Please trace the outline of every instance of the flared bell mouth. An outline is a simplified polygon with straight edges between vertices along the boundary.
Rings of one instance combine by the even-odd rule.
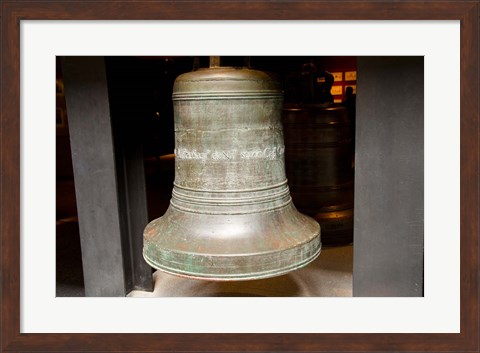
[[[143,254],[147,263],[154,268],[178,276],[216,281],[237,281],[267,278],[282,275],[305,266],[317,258],[321,250],[320,225],[313,219],[298,212],[291,202],[285,206],[268,212],[248,214],[204,214],[185,211],[171,206],[164,216],[149,223],[144,232],[144,247]]]
[[[150,258],[148,248],[144,252],[144,258],[147,263],[154,268],[173,275],[194,279],[199,279],[213,281],[241,281],[263,279],[284,275],[307,265],[316,259],[321,251],[320,237],[318,236],[310,241],[290,249],[285,249],[257,254],[219,255],[181,252],[177,250],[155,250],[156,255],[155,259]]]

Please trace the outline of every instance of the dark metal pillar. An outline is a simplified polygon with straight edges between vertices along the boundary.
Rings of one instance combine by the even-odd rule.
[[[143,226],[147,223],[145,186],[141,151],[124,149],[124,156],[115,156],[114,139],[112,132],[104,57],[65,57],[63,63],[65,92],[68,114],[81,243],[86,296],[124,296],[134,288],[148,290],[152,289],[151,268],[143,261],[141,249]],[[118,165],[116,159],[125,161]]]
[[[357,64],[357,87],[355,191],[353,296],[423,296],[424,180],[424,86],[423,57],[359,57]]]

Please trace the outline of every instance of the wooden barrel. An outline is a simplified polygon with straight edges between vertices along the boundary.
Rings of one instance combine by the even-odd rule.
[[[283,114],[286,172],[293,202],[300,211],[314,217],[321,225],[322,243],[329,245],[349,243],[353,241],[353,220],[354,178],[353,159],[354,153],[352,124],[346,108],[337,104],[327,105],[285,105]]]

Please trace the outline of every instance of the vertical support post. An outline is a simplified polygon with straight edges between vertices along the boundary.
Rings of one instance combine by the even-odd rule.
[[[129,290],[135,289],[138,290],[153,291],[152,272],[152,268],[147,264],[143,258],[143,231],[148,221],[148,216],[146,194],[145,176],[143,160],[143,150],[142,145],[136,142],[136,140],[130,141],[119,136],[115,144],[116,145],[117,179],[119,194],[119,203],[121,218],[121,226],[123,237],[124,250],[123,253],[126,266],[125,270],[126,274],[126,285]]]
[[[135,285],[135,270],[138,262],[135,253],[137,249],[131,244],[135,243],[125,229],[136,230],[138,225],[129,228],[124,225],[130,223],[120,200],[125,198],[119,194],[116,165],[104,59],[103,57],[65,57],[63,64],[66,102],[69,116],[69,125],[78,213],[86,296],[125,296]],[[141,198],[141,187],[129,193],[131,199],[137,199],[137,204]],[[140,190],[140,196],[134,194]],[[137,237],[143,237],[141,232]],[[135,245],[139,245],[136,239]]]
[[[354,246],[353,296],[423,296],[424,176],[424,66],[423,57],[359,57],[357,63],[357,84],[358,88],[356,120],[356,136]]]

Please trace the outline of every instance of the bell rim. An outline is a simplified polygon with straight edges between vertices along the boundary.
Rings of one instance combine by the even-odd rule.
[[[241,272],[227,273],[220,274],[197,271],[195,272],[179,268],[170,267],[153,261],[146,256],[144,251],[143,256],[146,262],[153,268],[169,274],[185,278],[210,281],[245,281],[270,278],[280,276],[304,267],[314,261],[320,255],[322,246],[319,234],[307,242],[291,248],[289,250],[309,252],[308,248],[316,248],[313,254],[298,261],[289,263],[282,267],[275,267],[271,269],[260,271]],[[228,257],[237,259],[251,257],[253,254],[245,254],[233,255],[205,256],[205,254],[198,254],[197,257],[215,257],[219,259]],[[254,255],[258,260],[259,256],[264,258],[274,256],[280,256],[285,253],[285,250],[266,252]],[[318,244],[314,243],[318,240]],[[219,268],[222,265],[218,264]]]

